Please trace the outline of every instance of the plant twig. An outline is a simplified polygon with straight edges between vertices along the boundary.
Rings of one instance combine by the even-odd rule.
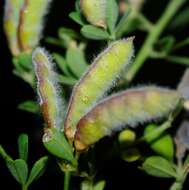
[[[151,31],[148,35],[146,40],[145,40],[144,44],[141,48],[137,56],[135,61],[128,71],[124,77],[128,83],[129,82],[132,81],[132,80],[148,58],[149,57],[154,44],[158,39],[161,34],[169,22],[182,5],[184,4],[185,0],[170,0],[170,1],[166,8],[164,12],[157,23],[154,26],[151,30]]]
[[[69,190],[70,181],[71,177],[71,172],[68,171],[64,173],[64,190]]]

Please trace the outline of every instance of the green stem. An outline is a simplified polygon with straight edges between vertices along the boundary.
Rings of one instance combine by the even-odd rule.
[[[165,28],[169,22],[182,5],[184,4],[185,0],[170,0],[170,1],[164,12],[157,23],[152,27],[151,31],[148,35],[146,40],[145,40],[144,44],[138,54],[135,61],[128,71],[125,76],[126,81],[129,82],[132,80],[148,58],[149,57],[154,44],[158,39]]]
[[[173,122],[169,120],[165,122],[162,124],[162,125],[155,129],[151,132],[145,135],[138,140],[140,142],[145,141],[145,139],[151,139],[151,141],[155,140],[157,138],[165,131],[169,128],[171,127],[172,123]]]
[[[142,13],[138,12],[136,16],[137,19],[138,17],[138,19],[141,23],[141,24],[140,28],[145,31],[150,32],[151,32],[152,28],[153,30],[153,25]]]
[[[179,182],[174,182],[172,186],[171,185],[170,190],[182,190],[183,184]]]
[[[69,186],[71,177],[71,172],[68,171],[64,173],[64,190],[69,190]]]
[[[23,185],[22,188],[22,190],[28,190],[28,186],[27,185]]]

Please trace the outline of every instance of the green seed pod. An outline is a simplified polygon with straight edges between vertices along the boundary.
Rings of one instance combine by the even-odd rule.
[[[80,0],[81,7],[83,15],[86,17],[87,21],[93,25],[101,27],[106,28],[106,14],[107,0]]]
[[[177,91],[151,86],[150,87],[146,87],[127,90],[109,97],[99,103],[80,120],[77,126],[77,130],[75,138],[75,146],[78,151],[83,150],[87,148],[105,136],[110,135],[112,131],[119,130],[124,126],[128,125],[131,126],[136,126],[137,124],[147,122],[155,119],[159,119],[163,117],[168,115],[172,111],[173,111],[178,104],[180,100],[180,95]]]
[[[81,117],[85,115],[90,108],[94,105],[96,101],[103,97],[104,94],[115,84],[115,80],[119,77],[120,73],[130,64],[133,53],[133,38],[129,38],[127,39],[121,40],[114,42],[102,53],[97,57],[87,71],[74,88],[68,108],[67,116],[65,122],[65,132],[68,139],[73,140],[77,124]]]
[[[18,29],[19,23],[19,21],[20,11],[24,3],[24,0],[6,0],[5,3],[4,21],[4,26],[5,34],[6,34],[9,46],[9,47],[11,51],[14,56],[17,56],[20,52],[17,36]]]
[[[78,165],[77,164],[77,162],[74,157],[73,154],[72,148],[65,138],[64,134],[63,133],[59,131],[54,128],[47,128],[49,129],[45,129],[45,132],[43,138],[43,143],[45,147],[49,152],[55,156],[64,160],[71,163],[74,166]]]
[[[158,154],[169,160],[173,160],[174,152],[174,146],[173,141],[171,137],[172,136],[168,134],[164,134],[159,137],[158,136],[153,140],[150,138],[145,138],[148,144],[149,143],[152,150]],[[151,124],[146,127],[144,131],[144,135],[148,135],[148,133],[149,133],[156,129],[159,126]]]
[[[39,97],[39,100],[43,115],[48,127],[51,128],[53,127],[59,129],[61,128],[63,123],[64,115],[63,111],[65,110],[63,102],[59,94],[59,88],[56,79],[56,75],[54,71],[53,70],[53,66],[48,54],[41,48],[38,48],[33,52],[32,59],[37,80],[37,89]]]
[[[41,36],[41,32],[43,27],[43,18],[46,13],[47,13],[48,7],[51,1],[52,0],[25,0],[24,6],[22,8],[20,16],[19,33],[19,39],[20,45],[23,51],[25,52],[29,52],[37,45],[39,41]]]

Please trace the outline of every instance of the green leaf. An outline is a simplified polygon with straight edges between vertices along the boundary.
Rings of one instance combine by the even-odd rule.
[[[70,74],[68,67],[67,66],[66,59],[65,61],[64,57],[57,53],[54,53],[53,56],[58,66],[61,70],[66,76],[71,76],[71,72]]]
[[[28,174],[28,169],[27,165],[25,161],[21,159],[18,159],[14,161],[10,160],[9,159],[6,163],[9,170],[14,177],[21,185],[25,185],[27,180]]]
[[[118,18],[119,10],[118,5],[116,1],[117,0],[108,0],[107,3],[107,25],[111,34],[114,33],[114,29]]]
[[[188,169],[189,165],[189,154],[188,154],[185,159],[184,164],[184,168]]]
[[[103,190],[105,188],[106,182],[103,180],[98,182],[94,185],[93,190]]]
[[[117,37],[120,37],[125,30],[125,24],[127,23],[129,14],[130,14],[130,10],[127,10],[122,17],[116,27],[115,32]]]
[[[84,36],[87,38],[95,40],[105,40],[109,39],[109,34],[103,29],[90,25],[86,25],[82,27],[81,32],[83,35]]]
[[[61,75],[58,75],[58,79],[59,83],[63,84],[64,85],[68,85],[72,86],[76,84],[77,80],[76,79]]]
[[[80,12],[80,0],[76,0],[75,3],[75,8],[77,12]]]
[[[69,17],[77,23],[81,25],[82,26],[84,26],[86,24],[83,19],[81,14],[78,12],[71,12],[69,15]]]
[[[36,180],[43,175],[44,171],[45,171],[48,159],[48,158],[49,157],[45,156],[41,158],[37,161],[35,163],[32,168],[29,176],[27,182],[27,186],[29,186],[32,182]]]
[[[159,50],[163,52],[167,53],[165,52],[169,53],[173,47],[173,46],[175,42],[175,38],[172,36],[167,36],[161,39],[160,40],[158,43],[159,46],[161,46],[161,50]]]
[[[170,56],[166,56],[165,59],[170,62],[183,65],[189,66],[189,57],[187,57],[181,56],[183,57],[179,56],[169,55]]]
[[[47,37],[45,38],[45,42],[46,42],[53,45],[57,46],[64,47],[64,43],[63,45],[62,41],[59,40],[59,39],[51,37]]]
[[[68,162],[69,162],[75,166],[77,165],[77,162],[74,157],[72,147],[67,141],[63,133],[54,128],[47,128],[43,137],[43,143],[46,149],[52,154],[57,157],[67,161]]]
[[[143,164],[142,167],[143,170],[150,175],[158,177],[169,178],[176,178],[177,176],[176,172],[172,163],[162,157],[158,156],[154,156],[147,158]]]
[[[78,33],[72,29],[64,27],[61,27],[58,31],[58,36],[62,39],[64,39],[64,35],[68,36],[72,39],[78,39],[79,37]]]
[[[189,38],[188,38],[184,39],[184,40],[179,42],[175,45],[173,49],[174,51],[182,48],[188,45],[189,45]]]
[[[173,19],[169,26],[170,30],[175,30],[173,29],[179,30],[183,27],[184,27],[185,25],[186,27],[189,22],[188,16],[189,14],[189,7],[186,7],[186,8],[181,11],[181,12],[177,14],[175,18]]]
[[[32,69],[32,65],[31,62],[32,64],[32,59],[31,54],[23,53],[21,53],[17,58],[18,63],[16,64],[19,64],[22,68],[23,66],[23,69],[30,71]]]
[[[13,73],[17,76],[21,78],[28,83],[33,87],[34,83],[34,75],[32,66],[31,55],[29,54],[23,54],[25,53],[21,54],[17,57],[14,57],[12,61],[14,66],[14,68]]]
[[[28,138],[27,134],[21,134],[18,139],[18,144],[19,158],[24,160],[27,161],[28,155]]]
[[[18,107],[21,111],[22,110],[33,113],[39,113],[39,106],[37,102],[29,100],[28,100],[26,101],[25,101],[19,104]]]
[[[87,67],[87,64],[85,59],[84,54],[82,50],[78,48],[69,48],[66,53],[66,59],[67,65],[68,65],[70,69],[74,74],[77,78],[80,78],[82,74],[83,74]]]
[[[173,140],[171,136],[172,135],[166,134],[162,134],[164,135],[158,136],[152,140],[151,141],[150,137],[149,137],[145,139],[150,145],[151,149],[158,154],[171,161],[173,160],[174,154],[174,145]],[[144,136],[149,134],[156,130],[158,126],[156,125],[149,125],[145,128],[144,132]],[[149,140],[150,138],[150,142]]]
[[[93,182],[89,180],[85,180],[81,182],[81,186],[80,189],[83,190],[91,190],[92,189],[93,190]]]

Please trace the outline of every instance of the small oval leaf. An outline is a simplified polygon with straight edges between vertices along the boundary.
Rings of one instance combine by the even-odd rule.
[[[83,74],[87,67],[87,64],[85,59],[84,52],[80,49],[76,47],[77,48],[71,48],[73,47],[69,48],[68,49],[66,53],[66,60],[67,64],[70,69],[74,74],[77,78],[80,78],[82,74]]]
[[[78,12],[71,12],[69,15],[69,17],[77,23],[83,26],[85,25],[85,23],[83,19],[82,18],[81,14]]]
[[[19,104],[18,107],[21,111],[22,110],[32,113],[39,113],[39,104],[38,106],[37,102],[29,100],[25,101]]]
[[[103,29],[90,25],[86,25],[82,27],[81,31],[82,35],[86,37],[87,38],[95,40],[105,40],[109,39],[109,34]]]
[[[169,178],[173,177],[176,178],[177,176],[176,172],[172,164],[172,163],[161,157],[157,156],[154,156],[147,158],[143,164],[142,167],[143,170],[150,175],[158,177]]]
[[[114,33],[114,29],[118,18],[119,12],[118,4],[117,4],[116,0],[108,0],[107,3],[107,22],[108,28],[110,32],[110,33]]]
[[[161,134],[152,140],[150,137],[144,139],[150,144],[151,149],[158,154],[171,161],[173,160],[174,154],[174,145],[173,140],[171,136],[172,135],[166,134]],[[157,129],[158,126],[157,125],[153,125],[151,124],[146,127],[144,131],[144,137],[150,133]]]
[[[28,167],[25,161],[21,159],[18,159],[14,161],[10,160],[9,159],[6,163],[9,170],[14,177],[21,185],[25,185],[27,180],[28,174]]]
[[[35,163],[32,168],[29,176],[27,182],[27,186],[29,186],[33,181],[38,179],[43,174],[45,170],[48,158],[49,157],[45,156],[41,158],[37,161]]]
[[[94,185],[93,190],[103,190],[105,187],[106,183],[107,182],[103,180],[98,182]]]
[[[21,134],[18,139],[18,146],[19,154],[19,158],[24,160],[27,161],[28,155],[28,135],[26,134]]]

